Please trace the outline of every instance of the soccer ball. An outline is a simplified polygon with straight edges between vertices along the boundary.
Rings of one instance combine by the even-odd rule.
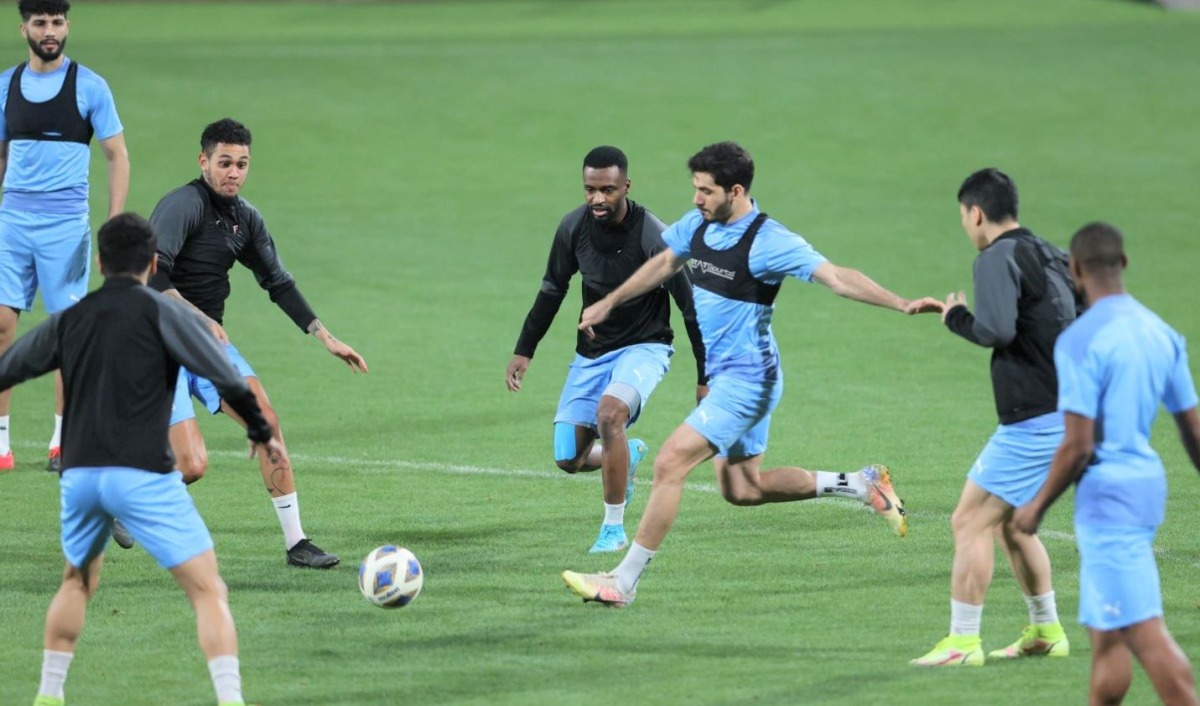
[[[423,583],[423,571],[417,558],[407,549],[392,545],[385,545],[375,549],[368,554],[360,565],[358,579],[360,591],[365,599],[375,605],[386,608],[400,608],[410,603],[420,593]]]

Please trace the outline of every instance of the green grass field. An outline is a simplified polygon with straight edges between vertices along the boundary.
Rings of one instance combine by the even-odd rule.
[[[371,374],[355,377],[297,330],[243,271],[236,272],[226,328],[259,372],[281,417],[297,469],[305,527],[318,543],[343,555],[343,567],[324,573],[286,568],[279,526],[236,428],[224,418],[201,419],[212,459],[208,476],[192,492],[213,533],[239,630],[246,697],[261,704],[887,704],[1083,703],[1091,653],[1076,620],[1078,581],[1068,498],[1050,515],[1044,536],[1056,565],[1059,606],[1074,646],[1072,659],[930,673],[907,666],[946,632],[952,539],[948,522],[966,471],[995,424],[985,352],[949,335],[934,317],[907,319],[792,282],[782,289],[775,321],[789,387],[775,418],[767,464],[850,470],[871,462],[890,463],[911,513],[910,538],[897,541],[871,513],[839,501],[740,509],[722,502],[707,464],[695,471],[680,519],[627,612],[580,605],[559,582],[562,569],[608,570],[616,561],[586,555],[601,516],[599,477],[566,477],[552,463],[552,417],[573,344],[578,292],[572,292],[516,396],[501,381],[561,215],[582,202],[578,164],[591,146],[612,142],[630,154],[633,196],[670,222],[690,207],[686,158],[706,143],[735,138],[756,155],[759,204],[831,257],[910,297],[969,288],[974,250],[960,230],[954,193],[967,172],[992,164],[1012,173],[1022,190],[1022,223],[1060,245],[1087,220],[1109,219],[1127,232],[1132,292],[1198,342],[1196,199],[1200,158],[1200,17],[1117,0],[988,0],[480,2],[253,4],[77,4],[68,53],[107,77],[116,95],[134,166],[129,208],[148,214],[161,194],[195,176],[198,133],[207,122],[231,114],[255,130],[254,164],[244,195],[263,211],[287,264],[326,325],[367,357]],[[213,696],[186,600],[143,550],[112,552],[66,687],[70,705],[210,704]],[[31,703],[38,683],[43,613],[61,574],[55,477],[41,471],[51,418],[49,381],[16,389],[12,421],[18,468],[0,477],[0,705]],[[1169,516],[1158,543],[1168,623],[1193,660],[1200,659],[1195,515],[1200,487],[1167,422],[1155,438],[1173,480]],[[363,602],[354,583],[358,559],[384,542],[411,547],[428,571],[423,594],[409,609],[387,613]],[[693,367],[686,343],[635,430],[654,450],[693,405]],[[983,621],[985,648],[1009,643],[1025,622],[1025,608],[1007,566],[999,563]],[[103,161],[93,163],[94,215],[106,209]],[[5,51],[13,64],[25,54],[11,8]],[[1157,702],[1139,671],[1127,704]],[[649,490],[646,472],[626,524],[632,531]]]

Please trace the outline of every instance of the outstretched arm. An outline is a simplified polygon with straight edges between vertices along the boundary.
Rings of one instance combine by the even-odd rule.
[[[660,285],[683,268],[687,259],[676,256],[672,250],[668,248],[646,262],[622,284],[606,296],[583,311],[578,328],[586,333],[589,338],[594,338],[592,327],[606,320],[613,309],[623,303],[652,290]]]
[[[129,188],[131,166],[123,132],[99,142],[108,165],[108,180],[109,208],[108,217],[111,218],[124,211]]]
[[[308,332],[321,341],[329,352],[345,362],[353,372],[368,372],[367,364],[361,355],[356,352],[353,348],[334,337],[323,325],[319,319],[314,319],[307,328]]]
[[[894,310],[908,314],[935,312],[942,312],[942,303],[936,299],[929,297],[913,300],[904,299],[878,284],[861,272],[850,268],[838,266],[830,262],[824,262],[813,271],[812,279],[827,287],[836,295],[857,301]]]
[[[1027,534],[1035,534],[1045,513],[1069,486],[1079,478],[1093,457],[1095,424],[1093,419],[1070,412],[1064,412],[1065,432],[1063,440],[1054,456],[1047,479],[1033,500],[1015,511],[1012,521],[1018,530]]]

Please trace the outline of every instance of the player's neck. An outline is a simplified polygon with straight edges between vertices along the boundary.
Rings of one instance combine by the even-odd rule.
[[[29,57],[28,68],[35,73],[49,73],[57,70],[62,67],[66,59],[65,55],[61,54],[55,59],[49,62],[43,60],[31,51]]]
[[[1084,288],[1087,300],[1092,305],[1106,297],[1126,294],[1122,278],[1118,276],[1084,276]]]
[[[747,196],[740,198],[734,198],[732,205],[732,210],[730,216],[724,221],[726,225],[731,224],[740,220],[750,213],[753,209],[754,205],[752,200]]]
[[[984,229],[985,247],[990,246],[997,238],[1006,233],[1021,228],[1019,222],[1014,219],[1010,219],[996,223],[987,222]]]

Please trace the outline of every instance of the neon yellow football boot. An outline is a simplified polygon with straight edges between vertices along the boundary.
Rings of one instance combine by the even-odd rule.
[[[981,644],[981,638],[977,635],[950,635],[938,642],[933,649],[921,657],[911,660],[910,664],[915,666],[930,667],[984,666],[985,659]]]
[[[1019,639],[1007,647],[989,652],[987,657],[995,659],[1015,659],[1034,656],[1063,657],[1069,656],[1069,642],[1061,623],[1057,622],[1052,624],[1029,625],[1024,628]]]

